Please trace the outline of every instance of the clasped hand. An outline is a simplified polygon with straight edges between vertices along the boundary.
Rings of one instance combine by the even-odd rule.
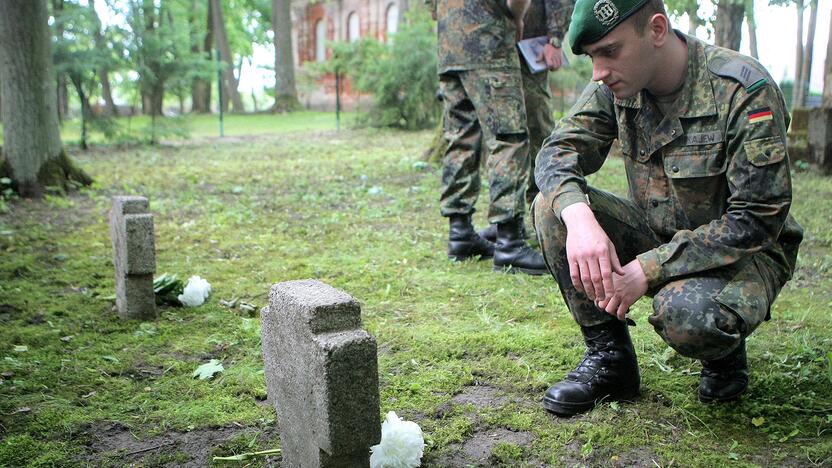
[[[621,267],[614,245],[597,221],[588,206],[582,203],[569,206],[562,211],[562,218],[567,226],[566,252],[570,275],[573,285],[578,291],[582,292],[601,309],[623,321],[629,309],[647,290],[647,281],[642,268],[637,259]]]

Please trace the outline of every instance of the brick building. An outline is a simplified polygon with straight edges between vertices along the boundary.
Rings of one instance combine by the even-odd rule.
[[[408,7],[408,0],[325,0],[321,1],[296,1],[292,8],[293,39],[296,65],[302,68],[306,62],[321,62],[326,60],[332,55],[327,43],[338,41],[353,41],[368,37],[383,41],[387,41],[390,34],[395,33],[401,17]],[[329,76],[322,79],[321,88],[310,100],[313,108],[331,108],[334,104],[334,77]],[[350,107],[356,97],[350,91],[349,83],[344,83],[342,90],[345,106]]]

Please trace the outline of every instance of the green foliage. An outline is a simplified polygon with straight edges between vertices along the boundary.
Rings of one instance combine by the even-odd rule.
[[[157,3],[149,0],[129,0],[123,10],[118,11],[126,18],[129,30],[127,37],[126,51],[139,77],[138,86],[143,96],[160,99],[166,89],[175,89],[192,82],[194,78],[211,76],[211,72],[216,66],[199,51],[193,51],[191,47],[192,38],[190,34],[192,2],[181,0],[163,0]],[[155,113],[155,102],[153,108],[147,109],[147,113]]]
[[[181,305],[177,297],[183,292],[184,284],[175,274],[165,273],[154,279],[153,284],[154,293],[156,297],[156,303],[159,305],[166,304],[174,306],[178,306]]]
[[[564,48],[570,63],[557,71],[549,74],[549,80],[551,85],[561,93],[555,93],[555,108],[561,115],[572,106],[572,99],[567,98],[566,94],[577,97],[586,85],[591,81],[592,73],[592,62],[584,55],[574,56],[568,48]]]
[[[436,69],[436,37],[433,23],[428,12],[424,9],[417,8],[409,11],[398,32],[390,38],[390,44],[385,44],[373,39],[365,39],[352,43],[333,43],[333,59],[323,67],[324,71],[344,73],[348,76],[357,89],[373,94],[375,101],[368,115],[370,125],[382,127],[396,127],[411,130],[427,128],[435,122],[439,115],[439,104],[436,99],[438,80]]]

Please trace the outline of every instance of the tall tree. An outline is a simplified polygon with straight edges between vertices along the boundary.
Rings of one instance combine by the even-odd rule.
[[[213,60],[212,53],[214,40],[213,35],[213,16],[210,1],[207,5],[199,0],[193,0],[192,13],[192,34],[191,45],[193,54],[201,54],[205,60],[209,62]],[[209,73],[203,76],[199,75],[194,78],[191,92],[192,112],[199,113],[211,113],[211,88],[212,78]],[[204,23],[204,27],[200,27],[200,23]]]
[[[241,113],[245,111],[240,94],[238,90],[239,78],[234,75],[235,65],[229,44],[222,6],[222,3],[218,0],[210,0],[213,19],[214,35],[216,44],[220,54],[220,59],[223,63],[222,79],[223,85],[223,109],[228,109],[229,99],[233,107],[233,112],[237,112]]]
[[[275,104],[273,110],[277,112],[293,111],[301,107],[298,99],[295,79],[292,37],[291,10],[291,0],[272,0],[272,23],[274,31],[275,65]]]
[[[800,107],[799,103],[799,96],[802,89],[800,85],[803,59],[803,53],[804,49],[803,42],[803,16],[805,7],[804,6],[803,0],[795,0],[795,3],[797,11],[797,35],[795,61],[795,77],[792,92],[792,108]]]
[[[21,196],[33,197],[42,196],[46,187],[54,187],[60,190],[67,190],[73,182],[88,185],[93,181],[85,172],[76,166],[63,150],[60,137],[55,96],[55,79],[52,68],[51,43],[46,0],[0,0],[0,95],[2,95],[5,144],[3,148],[4,166]]]
[[[806,43],[803,49],[803,57],[801,63],[801,68],[798,77],[795,82],[795,88],[799,88],[797,94],[797,98],[794,102],[795,107],[805,107],[806,101],[809,91],[812,64],[813,62],[813,46],[817,20],[818,6],[818,0],[810,0],[810,17],[808,26]]]
[[[757,45],[756,25],[754,5],[753,0],[745,0],[745,13],[749,37],[749,47],[751,56],[756,59],[759,59],[758,44]]]
[[[66,75],[62,73],[57,73],[57,86],[56,90],[57,108],[59,121],[62,121],[69,113],[68,95]],[[64,36],[63,23],[62,19],[64,7],[64,0],[52,0],[52,13],[55,19],[55,36],[60,39]]]
[[[832,107],[832,19],[830,25],[830,27],[824,70],[824,78],[823,99],[822,103],[823,107]]]
[[[719,0],[717,7],[715,30],[715,39],[716,45],[738,51],[741,43],[741,31],[743,19],[745,15],[745,5],[743,0]]]
[[[110,66],[103,60],[97,71],[101,84],[101,95],[105,104],[105,109],[104,114],[108,116],[117,116],[117,110],[113,99],[111,82],[109,78],[110,70]],[[106,37],[107,33],[106,28],[103,27],[99,17],[95,9],[95,0],[89,0],[89,14],[92,21],[94,38],[96,49],[103,54],[107,54],[110,49],[110,44],[107,43]]]
[[[680,17],[686,14],[689,19],[688,34],[695,35],[697,27],[705,25],[705,21],[698,15],[699,2],[696,0],[665,0],[665,4],[669,14],[676,17]]]

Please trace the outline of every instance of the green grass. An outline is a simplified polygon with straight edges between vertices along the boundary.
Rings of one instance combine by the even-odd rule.
[[[316,112],[306,111],[294,114],[259,114],[253,115],[225,114],[223,120],[223,135],[229,137],[264,135],[272,135],[305,131],[328,131],[336,129],[336,117],[334,112]],[[181,140],[189,137],[194,139],[217,138],[220,134],[219,114],[199,115],[194,114],[175,118],[161,118],[157,121],[159,140]],[[138,141],[148,141],[151,135],[151,120],[149,116],[142,115],[133,117],[122,117],[114,119],[116,135],[109,141],[104,134],[93,126],[88,128],[88,142],[97,145],[112,143]],[[61,125],[61,135],[63,143],[70,147],[77,146],[81,140],[81,121],[77,118],[64,120]],[[342,128],[355,123],[356,113],[341,113],[341,122]],[[0,147],[3,143],[3,126],[0,122]]]
[[[75,157],[96,180],[94,186],[68,198],[10,202],[0,226],[0,466],[145,463],[154,466],[182,464],[191,451],[96,454],[96,436],[115,423],[145,441],[226,428],[255,431],[213,445],[212,454],[219,455],[277,447],[274,410],[261,402],[266,395],[257,319],[218,303],[236,296],[261,308],[272,283],[314,277],[346,291],[361,301],[364,324],[379,343],[381,415],[391,410],[420,424],[427,438],[425,466],[445,466],[462,445],[492,428],[531,434],[531,444],[495,441],[488,463],[501,466],[550,465],[801,466],[832,463],[832,301],[832,202],[832,180],[804,172],[795,173],[794,214],[807,230],[798,271],[774,305],[772,316],[748,341],[752,386],[739,403],[703,406],[695,398],[699,364],[669,351],[646,321],[651,305],[644,299],[634,307],[634,339],[643,379],[641,399],[632,404],[604,404],[587,415],[561,420],[546,414],[538,403],[544,390],[571,369],[583,353],[580,336],[551,278],[493,273],[488,262],[449,263],[445,258],[446,221],[438,215],[439,168],[418,163],[431,134],[373,130],[326,131],[326,115],[307,113],[289,116],[236,117],[235,131],[270,132],[277,136],[120,149],[101,147]],[[206,277],[215,289],[209,301],[198,309],[162,308],[160,320],[149,324],[119,320],[112,308],[113,270],[107,215],[112,195],[133,194],[149,196],[156,229],[157,271]],[[621,161],[611,159],[591,183],[623,194],[626,182]],[[479,388],[491,388],[505,398],[483,406],[449,404],[451,398]],[[193,380],[192,371],[212,358],[221,360],[226,370],[212,381]],[[485,200],[474,219],[482,227]],[[204,136],[212,131],[206,118]]]

